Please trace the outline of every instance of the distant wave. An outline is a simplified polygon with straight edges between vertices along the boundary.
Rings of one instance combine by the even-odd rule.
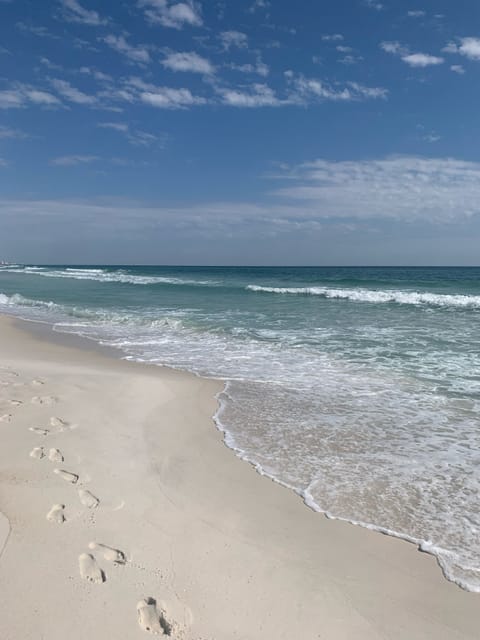
[[[105,283],[111,283],[115,282],[124,284],[147,285],[157,284],[178,285],[201,286],[219,286],[220,282],[209,280],[201,280],[185,279],[173,277],[153,276],[147,276],[130,274],[123,271],[109,271],[102,269],[87,269],[77,268],[51,269],[40,267],[23,267],[9,266],[1,270],[5,272],[16,273],[54,278],[64,278],[80,280],[88,280]]]
[[[277,294],[288,294],[310,296],[319,296],[332,299],[343,299],[358,302],[381,303],[393,303],[415,305],[430,305],[446,307],[480,308],[480,296],[440,294],[425,292],[411,292],[395,290],[388,290],[382,291],[363,289],[337,289],[321,287],[269,287],[254,285],[249,285],[245,288],[250,291]]]

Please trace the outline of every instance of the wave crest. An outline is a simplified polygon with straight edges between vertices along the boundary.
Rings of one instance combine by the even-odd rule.
[[[447,307],[480,308],[480,296],[441,294],[429,292],[419,292],[395,290],[339,289],[320,287],[271,287],[255,285],[248,285],[245,289],[255,292],[312,296],[318,296],[330,299],[342,299],[356,302],[379,303],[391,303],[415,305],[427,305]]]

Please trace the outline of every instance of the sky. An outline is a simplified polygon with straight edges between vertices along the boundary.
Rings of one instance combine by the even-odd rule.
[[[469,0],[239,0],[0,0],[0,261],[49,264],[402,265],[480,265],[480,2]]]

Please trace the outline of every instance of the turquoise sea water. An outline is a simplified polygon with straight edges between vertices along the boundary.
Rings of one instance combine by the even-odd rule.
[[[328,514],[409,539],[436,555],[446,576],[465,588],[480,592],[480,268],[255,268],[0,266],[0,311],[53,324],[56,330],[80,334],[120,349],[127,358],[177,367],[226,380],[217,421],[225,433],[226,443],[264,472],[300,493],[308,505]]]

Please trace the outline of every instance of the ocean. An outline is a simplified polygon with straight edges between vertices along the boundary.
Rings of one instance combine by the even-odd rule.
[[[53,325],[56,331],[78,334],[116,348],[127,359],[175,367],[226,381],[216,420],[228,446],[262,472],[298,492],[309,506],[325,514],[415,542],[424,550],[435,555],[445,576],[467,590],[480,592],[480,268],[393,268],[367,267],[283,268],[46,266],[0,266],[0,312]]]

